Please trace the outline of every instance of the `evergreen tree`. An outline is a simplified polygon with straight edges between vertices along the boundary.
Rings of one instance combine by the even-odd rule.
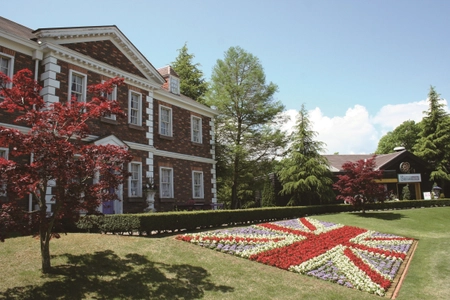
[[[434,87],[431,87],[428,95],[429,106],[429,110],[424,112],[425,116],[421,123],[421,129],[417,143],[414,149],[414,154],[430,163],[433,171],[430,174],[430,181],[439,182],[443,188],[445,182],[450,181],[450,172],[449,168],[450,160],[450,118],[444,109],[444,105],[441,101],[440,96],[435,90]]]
[[[291,139],[292,143],[287,153],[288,157],[282,160],[282,167],[278,174],[279,178],[283,185],[282,194],[293,196],[287,205],[314,204],[322,203],[324,199],[335,197],[331,187],[333,182],[331,178],[331,173],[328,168],[328,161],[320,154],[324,149],[324,143],[319,141],[315,141],[316,132],[312,131],[310,121],[304,105],[303,104],[298,114],[295,129]]]
[[[181,94],[189,97],[201,103],[204,103],[203,98],[207,90],[207,83],[203,77],[203,72],[199,68],[201,64],[193,63],[194,55],[189,53],[186,42],[183,47],[178,50],[179,53],[176,59],[172,64],[173,69],[175,70],[180,77],[180,90]]]
[[[273,83],[266,83],[265,75],[259,59],[239,47],[232,47],[226,52],[223,60],[219,59],[213,69],[211,80],[211,87],[206,98],[208,105],[216,107],[220,114],[216,117],[216,145],[220,145],[220,151],[215,155],[218,162],[226,172],[222,174],[218,173],[218,195],[231,195],[231,208],[240,208],[244,200],[248,198],[253,178],[268,174],[254,173],[266,169],[258,167],[258,163],[274,157],[285,144],[285,137],[277,126],[280,120],[278,117],[285,107],[278,101],[274,101],[273,96],[277,90],[277,86]]]
[[[402,199],[405,200],[410,200],[411,196],[411,192],[410,191],[409,186],[407,183],[402,189]]]

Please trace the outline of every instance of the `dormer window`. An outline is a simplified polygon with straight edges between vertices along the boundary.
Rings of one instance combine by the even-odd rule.
[[[179,78],[172,76],[170,76],[169,81],[170,91],[171,93],[179,95],[180,94],[179,83],[180,83]]]

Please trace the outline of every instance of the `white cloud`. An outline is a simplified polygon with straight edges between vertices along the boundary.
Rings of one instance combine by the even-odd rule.
[[[344,116],[336,116],[330,117],[323,115],[322,111],[318,107],[308,112],[312,126],[312,130],[318,134],[315,140],[325,142],[326,153],[355,154],[363,154],[375,152],[379,139],[389,131],[393,130],[403,122],[409,120],[413,120],[418,123],[424,116],[423,112],[428,110],[428,101],[421,101],[402,104],[383,106],[372,118],[364,106],[360,105],[356,105],[352,108],[348,108]],[[297,110],[289,110],[284,113],[291,118],[282,128],[290,133],[295,125]],[[449,111],[446,99],[442,100],[445,110]]]
[[[428,103],[426,99],[421,101],[404,104],[392,105],[387,105],[382,107],[378,113],[373,117],[372,122],[379,125],[382,128],[388,130],[386,132],[394,129],[402,123],[407,120],[412,120],[416,122],[420,122],[424,116],[423,112],[428,109]]]
[[[326,153],[333,153],[338,152],[341,154],[364,153],[369,153],[374,152],[377,144],[377,131],[370,121],[369,114],[366,108],[360,105],[356,105],[348,109],[343,117],[339,116],[329,117],[323,115],[319,107],[309,112],[312,125],[312,129],[318,133],[317,140],[322,141],[326,144]]]

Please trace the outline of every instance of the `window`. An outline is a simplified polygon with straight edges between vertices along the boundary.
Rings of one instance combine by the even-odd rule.
[[[172,136],[172,111],[169,107],[160,106],[160,133],[162,135],[168,136]]]
[[[8,148],[0,148],[0,158],[8,159]],[[0,181],[0,196],[6,196],[6,184]]]
[[[0,72],[1,72],[10,77],[11,77],[12,69],[11,63],[12,61],[13,60],[9,57],[5,57],[7,56],[0,55]]]
[[[142,164],[139,162],[133,162],[129,164],[129,171],[131,174],[129,178],[129,197],[141,197],[142,195]]]
[[[170,76],[170,92],[178,95],[180,94],[179,87],[179,78],[172,76]]]
[[[69,92],[69,102],[73,97],[79,102],[85,102],[86,100],[86,75],[79,73],[77,73],[71,70],[69,76],[70,85]]]
[[[192,116],[191,121],[191,131],[192,141],[198,143],[202,143],[202,119],[198,117]]]
[[[129,123],[137,126],[141,126],[142,124],[142,113],[141,98],[141,94],[130,90],[129,95]]]
[[[12,78],[13,74],[13,67],[14,57],[6,55],[7,54],[0,53],[0,71],[9,77]],[[6,87],[11,87],[11,84],[10,84]],[[1,100],[3,97],[0,98],[0,99]]]
[[[171,168],[160,168],[160,197],[163,198],[173,198],[173,169]]]
[[[116,100],[117,100],[117,87],[116,85],[113,89],[112,93],[107,93],[106,95],[102,95],[105,96],[109,101]],[[116,120],[116,115],[114,114],[108,114],[110,115],[105,115],[104,117],[111,120]],[[102,81],[102,83],[104,82],[106,81]]]
[[[203,176],[203,172],[197,171],[193,171],[192,174],[192,178],[193,194],[193,198],[203,198],[204,196]]]

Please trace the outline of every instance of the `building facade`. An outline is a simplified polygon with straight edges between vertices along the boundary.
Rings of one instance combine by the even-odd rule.
[[[145,190],[145,184],[152,179],[157,185],[154,207],[158,211],[170,211],[178,204],[191,203],[206,206],[216,203],[216,185],[214,131],[214,119],[216,111],[181,94],[179,90],[180,78],[170,66],[158,69],[153,66],[116,26],[71,27],[63,28],[43,28],[34,30],[0,17],[0,71],[11,77],[18,71],[25,68],[30,69],[42,87],[41,95],[47,103],[65,102],[75,96],[80,101],[89,101],[86,87],[116,77],[124,78],[124,85],[117,87],[111,96],[119,101],[128,119],[119,119],[112,115],[90,123],[91,135],[86,139],[86,143],[120,145],[128,148],[134,160],[127,166],[131,176],[116,192],[118,200],[99,207],[99,211],[106,214],[143,212],[148,206]],[[0,126],[14,128],[26,132],[28,128],[17,126],[11,122],[15,117],[0,110]],[[7,158],[9,150],[7,145],[0,145],[0,155]],[[34,205],[31,200],[24,200],[31,211]],[[7,195],[0,196],[6,199]],[[51,199],[51,188],[49,194]]]
[[[429,165],[424,161],[407,150],[401,149],[393,153],[376,155],[375,159],[376,169],[383,171],[383,175],[379,183],[383,185],[387,193],[391,198],[403,200],[403,196],[404,188],[409,189],[410,195],[410,199],[424,199],[426,194],[432,192],[433,184],[430,180],[430,172]],[[353,154],[349,155],[323,155],[329,161],[329,168],[337,181],[337,176],[345,174],[341,166],[347,162],[356,162],[360,160],[367,160],[372,158],[374,154]]]

